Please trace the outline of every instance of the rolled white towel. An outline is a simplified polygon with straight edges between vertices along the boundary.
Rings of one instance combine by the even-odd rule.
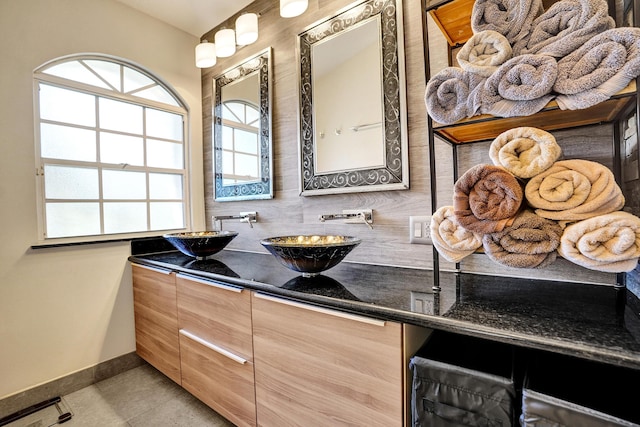
[[[637,266],[640,255],[640,218],[623,211],[617,211],[611,213],[598,216],[574,223],[566,227],[561,238],[561,243],[558,249],[559,254],[566,259],[578,265],[592,270],[615,273],[632,271]]]
[[[465,70],[488,78],[499,66],[512,57],[512,50],[508,40],[501,34],[495,31],[487,30],[475,34],[466,42],[457,54],[457,61],[461,68]]]
[[[553,135],[541,129],[530,127],[519,127],[502,132],[491,144],[489,151],[489,155],[494,164],[505,168],[517,177],[527,179],[532,177],[548,169],[561,156],[562,151]]]
[[[453,206],[443,206],[433,213],[430,225],[431,238],[434,246],[440,255],[448,261],[453,262],[458,262],[482,246],[482,235],[467,230],[461,227],[456,223]]]

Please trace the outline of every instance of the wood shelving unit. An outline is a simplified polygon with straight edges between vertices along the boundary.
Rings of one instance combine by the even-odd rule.
[[[431,202],[433,211],[437,210],[437,165],[435,159],[435,136],[451,145],[454,179],[458,178],[458,160],[457,148],[462,145],[492,140],[505,131],[522,126],[533,126],[548,131],[554,131],[601,124],[613,124],[616,129],[612,142],[614,147],[613,160],[614,173],[619,180],[621,172],[620,122],[635,112],[636,119],[640,118],[640,109],[638,105],[640,90],[636,78],[626,88],[606,101],[583,110],[562,110],[556,101],[552,101],[536,114],[526,116],[505,118],[488,115],[479,115],[447,125],[435,122],[429,118],[429,146],[431,181]],[[475,0],[423,0],[424,36],[427,80],[431,77],[430,58],[433,54],[429,49],[427,14],[432,18],[446,40],[450,64],[452,60],[452,51],[463,45],[473,34],[470,22]],[[433,264],[434,272],[439,272],[439,255],[434,248]],[[620,286],[624,286],[625,274],[619,273],[616,281]],[[439,273],[434,273],[434,291],[439,288]],[[640,11],[633,10],[634,22],[640,22]],[[558,0],[544,0],[543,4],[545,9]],[[609,1],[609,5],[615,15],[615,2]]]

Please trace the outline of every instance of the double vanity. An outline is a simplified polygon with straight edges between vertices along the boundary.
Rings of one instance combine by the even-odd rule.
[[[440,289],[432,289],[433,271],[343,262],[317,276],[306,277],[281,265],[271,254],[224,250],[205,260],[197,260],[152,240],[132,243],[137,350],[140,355],[183,387],[237,425],[404,425],[409,423],[409,391],[411,384],[409,361],[434,331],[506,344],[521,351],[590,363],[607,371],[606,377],[617,387],[640,368],[640,302],[630,290],[609,286],[440,272]]]

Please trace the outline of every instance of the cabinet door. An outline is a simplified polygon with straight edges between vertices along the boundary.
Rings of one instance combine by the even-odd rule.
[[[261,427],[276,426],[385,426],[403,426],[403,372],[402,329],[400,324],[377,320],[255,293],[252,302],[257,413],[258,423]]]
[[[252,337],[250,292],[239,288],[211,281],[178,275],[177,279],[182,377],[182,386],[205,403],[238,426],[256,426],[254,375]]]
[[[136,348],[137,354],[177,383],[181,384],[180,363],[176,296],[175,273],[167,270],[155,269],[134,264],[132,265],[133,277],[134,307],[135,322]]]

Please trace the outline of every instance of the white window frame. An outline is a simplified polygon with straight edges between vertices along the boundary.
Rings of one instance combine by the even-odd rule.
[[[132,239],[140,237],[156,236],[163,233],[190,230],[192,221],[191,209],[190,176],[189,111],[186,103],[176,91],[159,77],[141,66],[129,61],[109,55],[89,54],[81,54],[62,57],[49,61],[36,69],[33,75],[35,154],[36,187],[38,220],[38,244],[59,244]],[[167,169],[144,166],[131,166],[129,170],[146,172],[148,182],[148,173],[169,173],[182,175],[183,194],[182,195],[184,227],[176,229],[139,231],[133,232],[104,234],[104,226],[102,184],[100,184],[100,196],[98,200],[101,209],[100,220],[101,234],[63,237],[47,237],[46,224],[46,212],[45,185],[43,173],[46,160],[41,156],[40,113],[39,105],[40,101],[39,92],[40,84],[45,84],[109,99],[131,103],[140,106],[181,115],[183,122],[183,169]],[[143,74],[165,90],[174,98],[178,106],[162,103],[133,95],[107,89],[44,73],[43,70],[58,64],[77,60],[100,60],[122,65]],[[80,166],[88,164],[85,162],[77,162],[66,160],[56,160],[56,164]],[[113,164],[96,162],[91,164],[99,169],[114,169]],[[147,192],[146,202],[148,207],[151,200]],[[149,218],[147,214],[147,228],[149,228]]]

